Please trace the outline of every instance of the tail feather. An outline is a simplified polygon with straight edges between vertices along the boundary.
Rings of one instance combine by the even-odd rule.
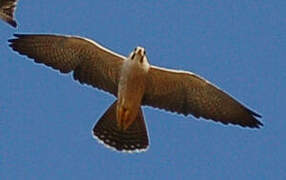
[[[125,130],[118,129],[116,118],[116,105],[117,101],[115,101],[104,114],[93,128],[93,134],[97,139],[108,147],[110,147],[119,151],[132,152],[138,152],[143,151],[147,149],[149,144],[147,129],[145,124],[143,115],[141,107],[138,111],[138,114],[133,124]]]

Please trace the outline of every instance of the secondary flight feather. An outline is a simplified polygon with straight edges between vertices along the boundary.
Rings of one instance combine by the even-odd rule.
[[[117,98],[95,125],[93,129],[94,136],[101,142],[108,146],[117,150],[126,152],[143,151],[147,149],[149,145],[149,141],[148,134],[141,106],[146,105],[185,115],[186,116],[191,114],[197,118],[201,117],[226,124],[232,124],[252,128],[258,128],[264,125],[258,120],[261,116],[240,103],[232,97],[220,89],[203,78],[191,72],[172,70],[150,65],[144,48],[140,47],[135,48],[127,57],[117,54],[93,41],[82,37],[60,35],[28,34],[15,34],[15,38],[9,40],[11,48],[21,54],[34,59],[36,63],[41,63],[58,70],[63,73],[73,72],[73,77],[81,83],[87,84],[99,89],[109,92]]]

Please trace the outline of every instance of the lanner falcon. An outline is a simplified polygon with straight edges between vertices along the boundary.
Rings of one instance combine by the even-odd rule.
[[[68,73],[73,71],[73,77],[81,83],[91,85],[96,88],[106,91],[114,95],[117,99],[102,116],[94,127],[93,132],[94,137],[107,146],[119,151],[128,152],[138,152],[147,150],[149,143],[147,130],[142,112],[141,105],[146,105],[185,115],[191,114],[197,118],[201,117],[220,122],[224,124],[232,124],[239,125],[243,127],[258,128],[264,125],[255,118],[261,116],[243,105],[217,87],[201,77],[191,72],[167,69],[155,66],[149,64],[145,49],[141,47],[135,48],[128,57],[125,57],[105,48],[93,41],[85,38],[73,36],[56,35],[14,34],[16,38],[8,40],[12,49],[35,60],[36,63],[42,63],[55,69],[63,73]]]
[[[1,19],[10,24],[11,26],[16,27],[17,25],[16,20],[14,18],[14,12],[16,8],[17,0],[0,0],[0,19]]]

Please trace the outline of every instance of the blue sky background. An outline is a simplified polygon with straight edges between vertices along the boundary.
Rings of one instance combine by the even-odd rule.
[[[286,100],[285,96],[286,88],[286,1],[279,0],[269,1],[263,0],[217,1],[209,0],[179,1],[165,1],[159,0],[155,2],[137,1],[98,1],[90,0],[80,1],[72,0],[52,1],[48,0],[32,1],[20,0],[16,13],[19,26],[16,30],[0,21],[0,174],[1,180],[40,179],[162,179],[286,179],[286,130],[285,112]],[[69,75],[63,75],[42,65],[37,65],[28,59],[13,52],[8,46],[7,40],[16,32],[27,33],[53,33],[77,35],[90,38],[123,55],[128,55],[136,46],[140,45],[146,48],[150,63],[163,67],[187,70],[199,74],[223,89],[252,109],[262,114],[264,126],[261,130],[253,130],[232,125],[228,126],[190,116],[186,117],[146,107],[144,108],[145,118],[148,125],[151,145],[147,152],[138,154],[123,154],[112,151],[99,144],[91,135],[92,127],[113,101],[114,97],[90,87],[81,85]]]

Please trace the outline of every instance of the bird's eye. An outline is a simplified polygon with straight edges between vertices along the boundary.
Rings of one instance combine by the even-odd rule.
[[[137,46],[134,50],[135,53],[137,50]]]
[[[146,51],[144,49],[143,55],[144,53],[144,57],[146,55]]]

